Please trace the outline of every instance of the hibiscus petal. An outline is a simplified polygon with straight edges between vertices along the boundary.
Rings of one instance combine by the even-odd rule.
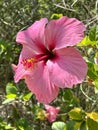
[[[20,79],[26,78],[25,77],[25,76],[30,74],[29,71],[25,70],[23,66],[24,65],[18,65],[16,70],[15,71],[14,80],[16,84]]]
[[[62,48],[68,46],[72,46],[76,44],[82,40],[84,35],[84,32],[85,28],[83,23],[78,20],[74,18],[69,18],[64,16],[64,17],[61,18],[57,20],[54,20],[50,21],[46,27],[45,34],[47,46],[50,48],[48,49],[52,49],[56,48],[54,49]]]
[[[43,51],[45,47],[44,46],[44,30],[46,25],[48,21],[46,18],[43,18],[39,21],[37,21],[26,30],[18,32],[16,39],[16,42],[23,44],[25,44],[32,48],[36,51],[38,52],[42,52]]]
[[[37,100],[42,103],[46,103],[46,104],[51,102],[58,94],[59,88],[57,87],[50,81],[49,74],[47,67],[44,63],[39,63],[38,65],[33,71],[31,77],[30,75],[26,77],[26,78],[25,80],[28,87],[36,96]]]
[[[58,106],[57,108],[49,105],[45,105],[45,109],[47,110],[47,114],[48,114],[46,118],[50,121],[48,122],[52,122],[55,121],[60,110],[60,108]]]
[[[23,79],[26,75],[31,74],[31,71],[28,69],[26,70],[22,63],[22,61],[25,59],[32,58],[36,55],[35,54],[32,49],[27,46],[24,45],[19,58],[19,62],[17,66],[15,68],[14,66],[16,65],[12,66],[14,71],[15,71],[14,79],[16,83],[21,79]]]
[[[86,75],[87,71],[87,66],[85,62],[80,54],[76,49],[72,48],[63,48],[65,49],[61,49],[56,51],[57,55],[57,58],[51,61],[49,60],[47,63],[48,68],[50,72],[50,77],[53,83],[57,86],[62,87],[60,88],[67,87],[71,87],[76,84],[81,83],[84,79]]]

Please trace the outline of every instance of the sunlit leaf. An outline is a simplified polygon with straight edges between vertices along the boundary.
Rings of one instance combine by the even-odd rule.
[[[22,130],[26,130],[21,126],[19,126],[19,129]]]
[[[2,104],[6,104],[11,102],[15,100],[15,98],[9,98],[5,100],[2,102]]]
[[[66,124],[63,122],[59,122],[61,121],[57,122],[54,122],[52,125],[52,130],[66,130]]]
[[[96,52],[95,55],[94,60],[97,68],[98,66],[98,52]],[[98,71],[98,68],[97,69]]]
[[[87,116],[95,121],[97,121],[98,123],[98,112],[90,112],[92,113],[87,113]]]
[[[45,116],[46,112],[42,109],[37,109],[37,110],[35,114],[37,119],[44,120],[45,118]]]
[[[98,71],[98,65],[94,64],[94,67],[95,71]]]
[[[5,128],[5,130],[16,130],[16,129],[10,126],[11,125],[6,125]]]
[[[89,38],[89,36],[85,36],[83,40],[79,43],[78,42],[77,46],[88,46],[89,45],[94,46],[96,43],[96,41],[91,41]]]
[[[96,88],[98,89],[98,79],[95,79],[97,80],[93,80],[95,81],[93,82]]]
[[[79,108],[76,108],[72,109],[69,113],[69,117],[74,120],[79,120],[79,121],[83,119],[84,118],[84,114],[82,110]]]
[[[33,93],[31,92],[28,93],[23,96],[23,100],[27,101],[32,97]]]
[[[53,15],[52,13],[51,19],[57,19],[63,16],[63,14],[58,14],[54,13]]]
[[[10,94],[6,95],[6,98],[16,98],[17,95],[15,94]]]

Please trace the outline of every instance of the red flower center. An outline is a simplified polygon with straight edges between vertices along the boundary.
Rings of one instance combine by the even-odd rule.
[[[26,69],[27,69],[31,68],[35,66],[37,62],[44,61],[45,63],[49,60],[51,59],[51,60],[56,56],[54,52],[52,51],[48,51],[48,50],[44,53],[46,54],[39,54],[32,58],[30,58],[22,60],[22,62],[21,62],[25,68]]]
[[[36,59],[34,58],[30,58],[22,60],[22,62],[21,62],[25,68],[26,69],[34,67],[35,63],[36,63]]]

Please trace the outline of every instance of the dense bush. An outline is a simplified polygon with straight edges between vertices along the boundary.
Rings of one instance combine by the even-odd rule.
[[[40,0],[0,0],[0,130],[7,130],[5,129],[14,130],[51,130],[49,129],[56,130],[98,130],[98,100],[97,102],[98,96],[98,64],[95,63],[95,58],[97,57],[98,49],[98,0]],[[59,94],[57,98],[50,104],[56,107],[60,107],[60,112],[57,117],[57,122],[51,123],[47,120],[45,116],[46,112],[44,105],[37,102],[35,97],[27,88],[24,82],[25,81],[21,81],[17,84],[14,83],[13,78],[13,71],[10,64],[14,63],[17,64],[19,55],[21,49],[21,45],[15,44],[15,40],[17,32],[26,28],[36,21],[43,17],[47,17],[49,20],[58,18],[62,16],[62,15],[70,17],[74,17],[84,22],[85,26],[86,26],[85,37],[82,42],[77,45],[77,47],[81,52],[88,65],[88,72],[87,76],[85,80],[82,84],[76,86],[72,89],[61,89]]]

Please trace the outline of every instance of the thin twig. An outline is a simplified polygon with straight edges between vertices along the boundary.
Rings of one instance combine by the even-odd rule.
[[[72,7],[76,4],[78,0],[76,0],[72,3],[71,7]]]
[[[58,114],[57,116],[65,116],[69,113],[60,113],[62,114]]]
[[[1,22],[6,25],[12,27],[12,24],[5,21],[1,18],[0,17]],[[14,27],[17,27],[15,24]]]
[[[66,9],[66,5],[65,0],[62,0],[64,6]]]
[[[90,19],[81,20],[84,22],[90,22],[95,19],[96,19],[96,16],[95,16]]]
[[[90,19],[86,21],[90,21],[89,22],[97,18],[97,16],[95,16]]]
[[[4,21],[2,18],[0,20],[2,20],[0,21],[6,25],[11,26],[8,22]]]
[[[77,11],[69,8],[65,8],[65,7],[58,4],[54,4],[55,6],[61,8],[72,12],[76,12]]]
[[[85,25],[87,27],[93,23],[97,21],[98,21],[97,16],[96,18],[92,20],[92,21]]]
[[[78,1],[82,3],[81,4],[86,11],[92,19],[92,17],[93,17],[88,8],[82,1]]]
[[[83,91],[82,84],[80,84],[80,89],[84,96],[91,101],[95,103],[96,101],[91,98]]]
[[[96,12],[97,17],[98,15],[98,0],[96,0],[95,8]]]

